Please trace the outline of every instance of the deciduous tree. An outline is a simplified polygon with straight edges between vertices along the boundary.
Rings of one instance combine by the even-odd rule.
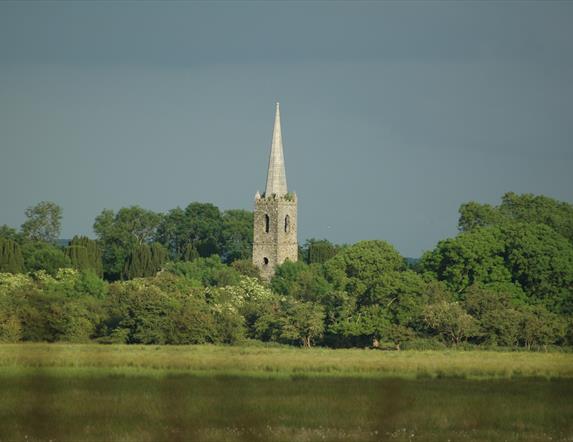
[[[322,264],[337,254],[337,247],[329,241],[325,239],[320,240],[312,238],[306,241],[302,247],[302,256],[305,262],[309,264],[317,263]]]
[[[453,344],[458,344],[470,337],[475,336],[479,333],[478,323],[472,316],[465,312],[458,302],[437,302],[439,303],[427,305],[424,310],[424,319],[429,328]]]
[[[28,239],[34,241],[43,241],[51,243],[55,243],[59,237],[61,225],[62,213],[62,208],[53,202],[43,201],[35,205],[26,209],[25,214],[27,219],[22,225],[22,234]]]
[[[337,288],[344,290],[353,296],[359,297],[385,272],[405,269],[405,264],[403,259],[393,246],[383,241],[372,240],[370,241],[362,241],[344,249],[331,259],[326,262],[324,266],[326,278]]]
[[[252,258],[253,232],[253,213],[245,210],[226,210],[222,216],[222,255],[225,261],[229,263],[241,259],[245,260]]]
[[[46,271],[48,274],[55,275],[59,269],[72,267],[69,259],[65,254],[61,248],[49,243],[43,242],[26,242],[22,247],[22,253],[24,261],[24,266],[26,271],[31,272],[42,270]]]
[[[160,214],[142,208],[138,206],[134,206],[127,208],[122,208],[116,213],[112,210],[105,209],[97,216],[93,227],[103,250],[103,256],[104,272],[107,278],[112,280],[120,278],[125,268],[125,263],[132,251],[139,246],[153,242],[156,236],[158,227],[162,218]]]
[[[428,272],[438,280],[446,282],[449,288],[460,294],[468,287],[475,283],[485,284],[495,282],[511,282],[512,275],[505,263],[505,235],[499,226],[477,228],[468,232],[463,232],[456,237],[440,241],[434,250],[423,255],[420,264],[421,272]]]

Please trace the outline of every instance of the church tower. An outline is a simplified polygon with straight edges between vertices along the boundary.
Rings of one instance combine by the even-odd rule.
[[[265,193],[261,194],[257,191],[255,198],[253,251],[253,264],[259,268],[264,279],[270,280],[274,273],[276,266],[288,259],[294,262],[298,260],[297,226],[297,194],[287,191],[287,186],[283,150],[281,128],[279,103],[277,102]]]

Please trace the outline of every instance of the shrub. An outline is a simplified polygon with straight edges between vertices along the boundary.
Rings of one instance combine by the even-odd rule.
[[[415,338],[410,340],[403,343],[401,347],[404,350],[443,350],[447,348],[447,345],[442,341],[438,339],[432,338]]]
[[[0,306],[0,343],[17,342],[21,340],[22,336],[22,326],[18,317],[13,313],[7,310],[4,310],[4,306]]]
[[[183,262],[169,263],[165,266],[165,270],[176,275],[184,277],[189,280],[195,281],[197,286],[210,287],[215,286],[220,287],[237,284],[240,279],[240,275],[237,270],[222,263],[218,256],[214,255],[208,258],[198,258],[193,261],[187,262]]]
[[[22,253],[26,271],[31,272],[43,270],[44,271],[51,275],[55,275],[60,268],[70,268],[71,264],[70,260],[59,247],[48,243],[40,242],[28,242],[22,248]]]

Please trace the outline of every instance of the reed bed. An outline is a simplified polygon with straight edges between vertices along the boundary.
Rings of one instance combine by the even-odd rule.
[[[290,377],[354,377],[377,378],[431,378],[504,379],[528,377],[548,378],[573,378],[573,354],[567,353],[472,351],[385,351],[361,349],[306,349],[287,347],[252,347],[204,345],[180,346],[101,345],[93,344],[31,344],[0,344],[0,369],[6,375],[24,370],[48,370],[55,374],[73,371],[96,374],[104,368],[106,373],[159,376],[175,372],[185,372],[205,376],[243,376],[273,378]]]

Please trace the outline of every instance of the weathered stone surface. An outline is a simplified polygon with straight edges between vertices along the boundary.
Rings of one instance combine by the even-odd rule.
[[[263,277],[268,280],[273,276],[276,266],[288,259],[294,262],[298,259],[297,224],[297,198],[295,193],[287,193],[286,178],[282,142],[279,107],[277,102],[275,121],[267,181],[266,193],[262,197],[258,191],[255,197],[253,256],[253,262],[260,270]]]
[[[283,150],[279,103],[276,103],[276,111],[271,148],[267,178],[265,195],[269,196],[274,194],[281,197],[287,193],[287,186]]]
[[[297,207],[296,196],[293,195],[293,200],[289,201],[283,198],[261,198],[255,201],[254,227],[253,263],[260,268],[262,276],[266,279],[270,279],[274,273],[276,266],[282,263],[287,259],[291,261],[297,261],[298,255],[297,230]]]

